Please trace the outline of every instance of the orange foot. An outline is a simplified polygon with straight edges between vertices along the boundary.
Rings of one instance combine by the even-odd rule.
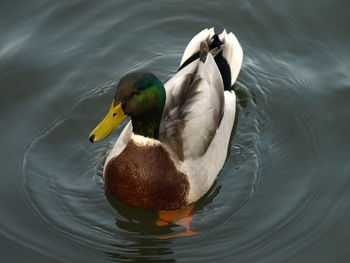
[[[186,231],[181,233],[160,237],[160,239],[164,239],[176,237],[181,236],[189,236],[194,235],[198,233],[190,230],[190,224],[192,220],[192,214],[191,214],[194,207],[194,204],[190,204],[192,205],[185,206],[179,209],[173,210],[168,211],[164,210],[159,211],[159,217],[156,222],[157,227],[158,226],[165,226],[170,224],[170,223],[178,225],[185,227]]]

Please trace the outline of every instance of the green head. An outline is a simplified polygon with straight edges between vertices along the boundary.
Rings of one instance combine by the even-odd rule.
[[[119,82],[112,104],[108,113],[104,119],[91,133],[89,138],[91,142],[101,141],[111,133],[127,116],[131,116],[133,127],[133,133],[152,138],[159,139],[159,127],[165,102],[166,94],[163,84],[152,74],[145,72],[135,72],[126,75]]]

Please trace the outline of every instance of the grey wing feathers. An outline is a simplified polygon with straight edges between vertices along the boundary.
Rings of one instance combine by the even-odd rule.
[[[167,94],[166,104],[163,113],[162,121],[160,127],[160,140],[171,148],[176,154],[181,162],[185,158],[196,158],[202,156],[207,150],[216,133],[223,115],[224,103],[224,90],[221,76],[216,64],[211,54],[207,52],[205,62],[197,60],[179,72],[165,84]]]

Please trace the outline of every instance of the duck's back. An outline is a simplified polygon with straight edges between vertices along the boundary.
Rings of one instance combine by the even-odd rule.
[[[226,159],[229,141],[235,118],[236,102],[236,97],[232,87],[236,80],[242,64],[243,56],[243,51],[236,37],[231,33],[227,34],[225,30],[219,35],[215,34],[214,28],[203,30],[192,39],[186,48],[180,64],[180,68],[177,74],[166,83],[167,100],[165,109],[169,120],[165,119],[161,128],[172,127],[165,132],[161,130],[161,135],[166,138],[162,138],[177,154],[182,161],[179,170],[186,174],[189,182],[190,188],[187,198],[188,203],[195,202],[209,190],[223,166]],[[179,86],[183,88],[189,95],[182,105],[172,98],[182,98]],[[207,44],[209,51],[206,58],[202,63],[203,42]],[[194,80],[202,79],[199,88],[193,80],[189,85],[188,78],[192,75]],[[185,104],[185,112],[180,108]],[[181,117],[176,119],[177,115]]]

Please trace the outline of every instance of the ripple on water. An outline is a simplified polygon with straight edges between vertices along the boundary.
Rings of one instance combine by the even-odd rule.
[[[330,12],[338,4],[318,5],[319,12],[311,12],[314,7],[290,1],[246,1],[238,6],[235,2],[181,3],[157,2],[157,9],[162,10],[155,19],[154,3],[144,1],[90,2],[78,0],[71,3],[47,2],[16,9],[4,23],[3,44],[0,49],[0,58],[4,60],[1,77],[22,78],[23,90],[17,103],[28,100],[28,112],[38,114],[25,123],[37,127],[52,119],[25,145],[22,163],[22,186],[30,209],[48,233],[71,240],[105,255],[109,260],[154,262],[158,259],[197,261],[284,262],[292,259],[296,262],[316,261],[330,251],[330,258],[346,246],[348,230],[349,200],[348,133],[346,104],[349,97],[348,60],[344,44],[348,37],[337,38],[345,29],[340,22],[346,18]],[[243,67],[235,87],[237,95],[237,116],[229,147],[227,161],[214,185],[204,197],[197,202],[192,225],[193,230],[201,232],[198,236],[177,240],[157,240],[160,236],[183,231],[180,226],[158,227],[154,224],[157,217],[156,212],[128,207],[105,194],[102,177],[104,161],[122,127],[111,138],[99,144],[89,144],[87,136],[109,104],[117,78],[133,70],[148,68],[164,81],[175,71],[185,46],[194,33],[207,26],[236,30],[245,52]],[[27,245],[21,238],[24,234],[15,231],[16,223],[3,229],[16,250],[19,244],[32,252],[43,251],[45,239]],[[58,256],[64,249],[65,243],[59,243]]]

